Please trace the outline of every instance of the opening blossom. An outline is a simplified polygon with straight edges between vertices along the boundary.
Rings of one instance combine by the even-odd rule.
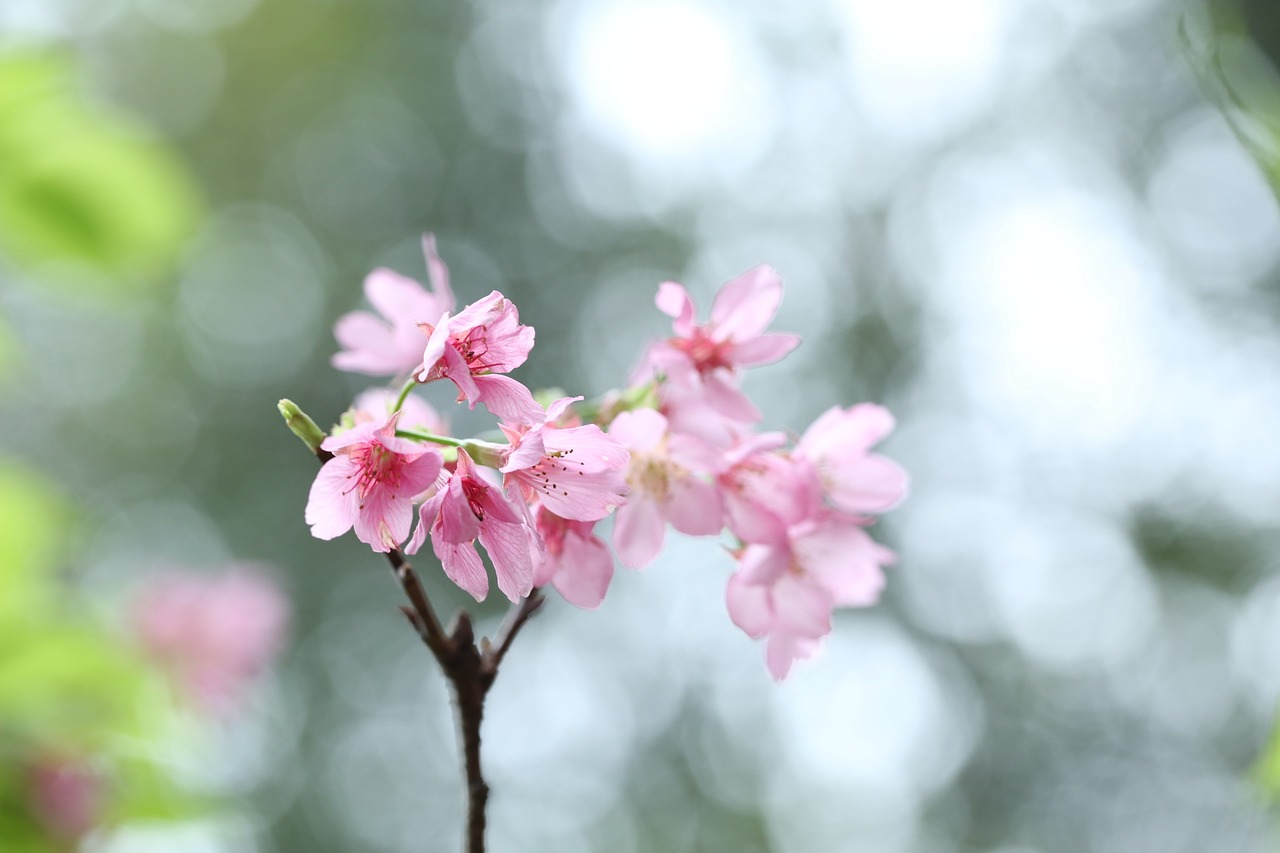
[[[395,435],[399,412],[382,423],[364,422],[343,433],[325,439],[320,448],[335,454],[323,466],[311,488],[305,516],[314,536],[321,539],[333,539],[354,527],[357,537],[377,551],[386,552],[397,547],[409,537],[412,520],[413,498],[431,486],[440,471],[443,459],[440,451]]]
[[[708,321],[698,324],[694,302],[681,284],[660,284],[655,305],[673,320],[673,334],[648,346],[627,385],[594,401],[562,396],[545,409],[511,373],[525,362],[534,344],[534,330],[520,323],[516,305],[496,290],[454,314],[447,274],[429,238],[424,244],[434,292],[410,291],[396,274],[379,270],[366,281],[366,293],[384,319],[343,317],[334,333],[345,349],[334,360],[344,370],[413,373],[405,387],[360,396],[344,432],[313,440],[335,457],[325,463],[312,488],[305,516],[315,536],[328,539],[352,529],[376,551],[418,552],[429,540],[446,576],[479,601],[487,595],[491,576],[476,546],[483,546],[502,593],[517,602],[538,586],[554,586],[573,605],[591,609],[601,604],[614,575],[614,557],[595,525],[612,515],[612,545],[619,561],[632,569],[649,565],[662,550],[668,524],[685,535],[725,535],[736,564],[725,589],[729,618],[750,636],[764,640],[767,669],[778,680],[822,645],[835,607],[866,606],[877,601],[893,553],[870,537],[873,515],[889,509],[906,495],[907,476],[897,464],[870,450],[894,428],[889,411],[872,404],[827,410],[794,444],[781,432],[756,433],[761,414],[740,387],[745,370],[778,361],[799,346],[799,336],[768,331],[782,298],[782,281],[773,267],[759,265],[726,282],[713,299]],[[481,402],[496,418],[505,443],[449,436],[447,422],[412,393],[441,378],[449,380],[471,409]]]
[[[415,375],[419,382],[427,383],[444,377],[457,385],[460,400],[465,399],[471,409],[480,401],[494,414],[506,420],[519,421],[535,421],[541,411],[528,389],[515,380],[503,375],[523,364],[534,343],[534,329],[519,323],[518,312],[514,305],[499,292],[494,292],[465,308],[455,316],[444,315],[437,323],[421,323],[420,328],[429,335],[421,360],[421,366]]]

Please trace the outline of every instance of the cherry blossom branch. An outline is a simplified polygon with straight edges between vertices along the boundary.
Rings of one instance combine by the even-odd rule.
[[[520,630],[545,600],[539,589],[533,589],[529,596],[513,604],[493,639],[483,638],[477,643],[470,615],[464,609],[457,612],[447,632],[443,627],[416,572],[399,549],[387,552],[388,561],[410,605],[399,608],[436,659],[453,688],[463,756],[468,812],[465,834],[465,853],[485,853],[486,810],[489,791],[481,766],[481,727],[487,695],[496,678],[498,668]],[[305,442],[322,464],[333,458],[333,454],[319,446],[324,434],[291,403],[282,400],[281,411],[291,429]]]

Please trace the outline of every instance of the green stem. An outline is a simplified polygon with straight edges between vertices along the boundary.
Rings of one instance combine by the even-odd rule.
[[[409,430],[396,429],[396,436],[421,441],[430,442],[453,447],[461,447],[465,445],[465,441],[446,436],[442,436],[431,433],[427,433]]]
[[[401,409],[409,394],[418,383],[415,379],[410,378],[402,389],[397,399],[392,411],[397,413]]]

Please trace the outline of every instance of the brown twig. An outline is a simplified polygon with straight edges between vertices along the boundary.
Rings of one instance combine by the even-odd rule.
[[[480,758],[481,742],[480,732],[486,696],[496,677],[498,668],[519,631],[544,602],[543,594],[536,588],[523,600],[513,603],[492,641],[483,637],[477,645],[470,615],[465,611],[458,611],[447,632],[442,626],[416,573],[401,551],[394,549],[386,554],[394,574],[410,604],[399,608],[438,662],[452,686],[460,732],[468,806],[464,853],[485,853],[486,810],[489,788],[483,776]],[[315,454],[322,464],[332,458],[332,453],[316,447]]]

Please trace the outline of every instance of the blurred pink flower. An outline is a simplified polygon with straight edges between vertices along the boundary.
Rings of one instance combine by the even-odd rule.
[[[414,555],[423,544],[429,530],[433,549],[448,577],[479,601],[487,596],[489,588],[488,575],[474,544],[478,538],[492,560],[500,589],[513,602],[525,597],[532,591],[534,557],[540,550],[540,542],[536,533],[496,487],[484,481],[467,452],[459,447],[455,470],[444,485],[420,507],[420,523],[405,551]]]
[[[28,762],[25,773],[25,793],[28,807],[39,823],[56,840],[62,842],[75,842],[97,825],[102,817],[105,795],[103,778],[83,760],[52,754],[43,754]]]
[[[535,567],[534,584],[538,586],[550,584],[570,603],[585,609],[593,609],[599,606],[607,591],[614,573],[614,561],[607,544],[593,533],[595,521],[574,521],[557,516],[544,506],[537,511],[536,526],[546,548]]]
[[[775,315],[782,297],[782,280],[771,266],[759,264],[721,286],[713,301],[709,322],[700,325],[695,322],[696,308],[686,289],[676,282],[663,282],[655,299],[658,308],[673,319],[674,336],[650,346],[633,378],[633,384],[661,376],[671,382],[671,389],[664,388],[664,410],[676,420],[690,423],[690,430],[680,426],[677,431],[690,431],[702,422],[702,417],[682,418],[680,410],[708,406],[727,419],[748,424],[760,420],[760,413],[738,386],[738,368],[767,364],[781,359],[800,344],[800,337],[792,334],[763,332]]]
[[[428,292],[416,281],[385,268],[379,268],[369,273],[364,282],[365,296],[381,317],[366,311],[350,312],[339,318],[334,327],[335,338],[343,349],[332,357],[332,364],[338,369],[378,376],[386,376],[404,373],[420,363],[423,344],[419,323],[435,323],[455,306],[455,299],[450,287],[447,268],[437,255],[434,235],[426,234],[423,238],[423,248],[432,291]]]
[[[893,552],[873,541],[856,519],[821,509],[812,516],[793,521],[775,542],[746,544],[738,553],[739,566],[727,585],[726,601],[732,621],[752,638],[766,637],[766,662],[772,676],[779,681],[786,676],[795,660],[811,655],[831,629],[831,613],[836,606],[867,606],[876,602],[885,582],[881,566],[894,561]]]
[[[140,591],[132,604],[133,629],[144,651],[170,674],[190,702],[205,711],[219,715],[234,709],[250,682],[259,675],[282,647],[290,607],[279,589],[257,567],[242,565],[217,575],[170,571],[152,577]]]
[[[534,343],[534,328],[520,324],[517,308],[497,290],[467,306],[455,316],[446,315],[435,322],[418,324],[428,337],[415,378],[422,384],[446,377],[459,388],[459,400],[466,399],[471,408],[482,401],[492,413],[505,420],[517,422],[537,422],[542,411],[524,385],[504,375],[524,363]]]
[[[719,452],[712,446],[693,436],[669,433],[667,418],[651,408],[620,413],[611,424],[609,434],[630,450],[630,460],[626,476],[631,492],[626,503],[616,511],[613,539],[620,561],[630,568],[640,568],[651,562],[661,550],[668,520],[678,531],[691,535],[714,535],[723,528],[723,515],[719,493],[708,477],[719,466]]]
[[[357,537],[378,552],[388,552],[408,539],[412,522],[412,498],[428,489],[439,475],[443,459],[438,449],[395,436],[399,412],[384,422],[366,422],[322,442],[321,448],[335,454],[321,468],[310,490],[304,517],[316,539],[334,539],[354,527]]]
[[[886,457],[870,452],[870,448],[889,434],[896,423],[888,409],[869,403],[863,403],[844,409],[833,407],[820,416],[806,431],[797,444],[794,455],[813,464],[824,491],[834,507],[849,513],[880,513],[892,508],[906,496],[908,480],[906,472],[896,463]]]

